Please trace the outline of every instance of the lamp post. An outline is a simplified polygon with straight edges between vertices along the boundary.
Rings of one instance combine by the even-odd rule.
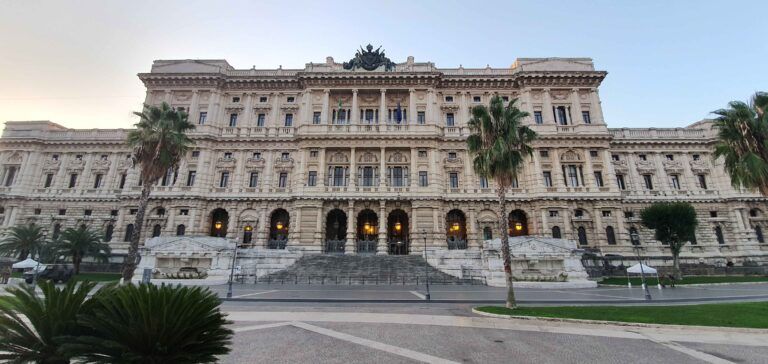
[[[229,299],[232,298],[233,290],[233,278],[235,267],[237,255],[237,237],[234,241],[234,249],[229,280],[228,285],[228,289],[226,297]]]
[[[425,297],[428,302],[431,298],[430,294],[429,281],[429,272],[428,268],[427,251],[427,237],[426,230],[422,229],[424,245],[425,268],[425,270],[426,293]]]
[[[635,251],[640,265],[641,273],[641,280],[642,286],[644,290],[646,300],[651,300],[652,298],[648,289],[645,278],[644,271],[643,263],[641,259],[640,252],[640,250],[643,248],[639,246],[634,246],[633,248]],[[637,237],[633,236],[633,240],[637,242]],[[633,235],[638,235],[634,233]]]

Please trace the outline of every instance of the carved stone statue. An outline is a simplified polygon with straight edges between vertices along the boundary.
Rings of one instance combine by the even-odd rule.
[[[362,47],[356,52],[355,57],[348,62],[343,63],[343,68],[349,70],[354,70],[360,68],[362,68],[368,71],[372,71],[384,65],[386,71],[391,71],[395,68],[395,63],[385,56],[385,52],[379,47],[374,52],[372,44],[368,44],[364,50]]]

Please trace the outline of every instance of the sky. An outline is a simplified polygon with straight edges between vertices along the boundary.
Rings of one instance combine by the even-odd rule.
[[[391,60],[402,63],[410,55],[417,61],[432,61],[439,67],[509,67],[517,57],[592,57],[597,69],[609,72],[599,91],[608,127],[682,127],[712,115],[708,114],[733,100],[747,100],[756,90],[768,91],[768,45],[763,17],[768,11],[768,1],[575,1],[455,1],[449,0],[369,1],[217,1],[72,1],[0,0],[0,120],[49,120],[71,128],[127,128],[137,121],[131,112],[141,109],[145,89],[135,74],[148,71],[155,59],[225,59],[236,68],[302,68],[308,62],[322,62],[330,55],[338,62],[347,61],[361,44],[382,45]]]

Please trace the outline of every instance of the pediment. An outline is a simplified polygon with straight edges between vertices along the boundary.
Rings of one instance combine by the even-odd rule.
[[[147,240],[145,247],[152,252],[183,252],[187,253],[219,251],[232,249],[234,245],[232,242],[224,238],[209,237],[203,236],[176,236],[172,237],[157,237]]]

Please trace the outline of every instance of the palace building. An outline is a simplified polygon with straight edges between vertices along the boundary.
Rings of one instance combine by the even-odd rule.
[[[711,157],[716,134],[707,120],[678,128],[609,128],[601,110],[599,87],[608,72],[597,70],[589,58],[520,58],[506,68],[441,68],[430,62],[391,62],[381,50],[360,49],[350,62],[339,63],[330,57],[320,63],[307,63],[303,69],[236,69],[224,60],[157,60],[148,72],[137,74],[146,87],[145,104],[156,105],[165,102],[188,113],[196,128],[190,135],[196,143],[177,170],[169,170],[152,191],[142,241],[155,236],[213,236],[234,239],[242,249],[279,250],[308,253],[381,254],[421,254],[422,250],[479,252],[484,241],[498,237],[497,199],[493,182],[476,176],[466,145],[470,110],[497,95],[531,114],[525,123],[538,133],[533,155],[526,160],[519,177],[508,193],[509,234],[569,239],[579,246],[606,254],[634,256],[633,246],[643,246],[645,255],[670,256],[669,250],[653,239],[653,233],[640,225],[640,210],[656,201],[688,201],[697,208],[699,220],[696,241],[684,247],[682,256],[716,262],[766,261],[766,199],[755,192],[734,189],[721,163]],[[125,129],[70,129],[48,121],[7,121],[0,143],[0,220],[3,228],[33,222],[43,226],[51,238],[65,228],[85,224],[102,230],[118,256],[126,252],[140,190],[137,169],[132,167]]]

